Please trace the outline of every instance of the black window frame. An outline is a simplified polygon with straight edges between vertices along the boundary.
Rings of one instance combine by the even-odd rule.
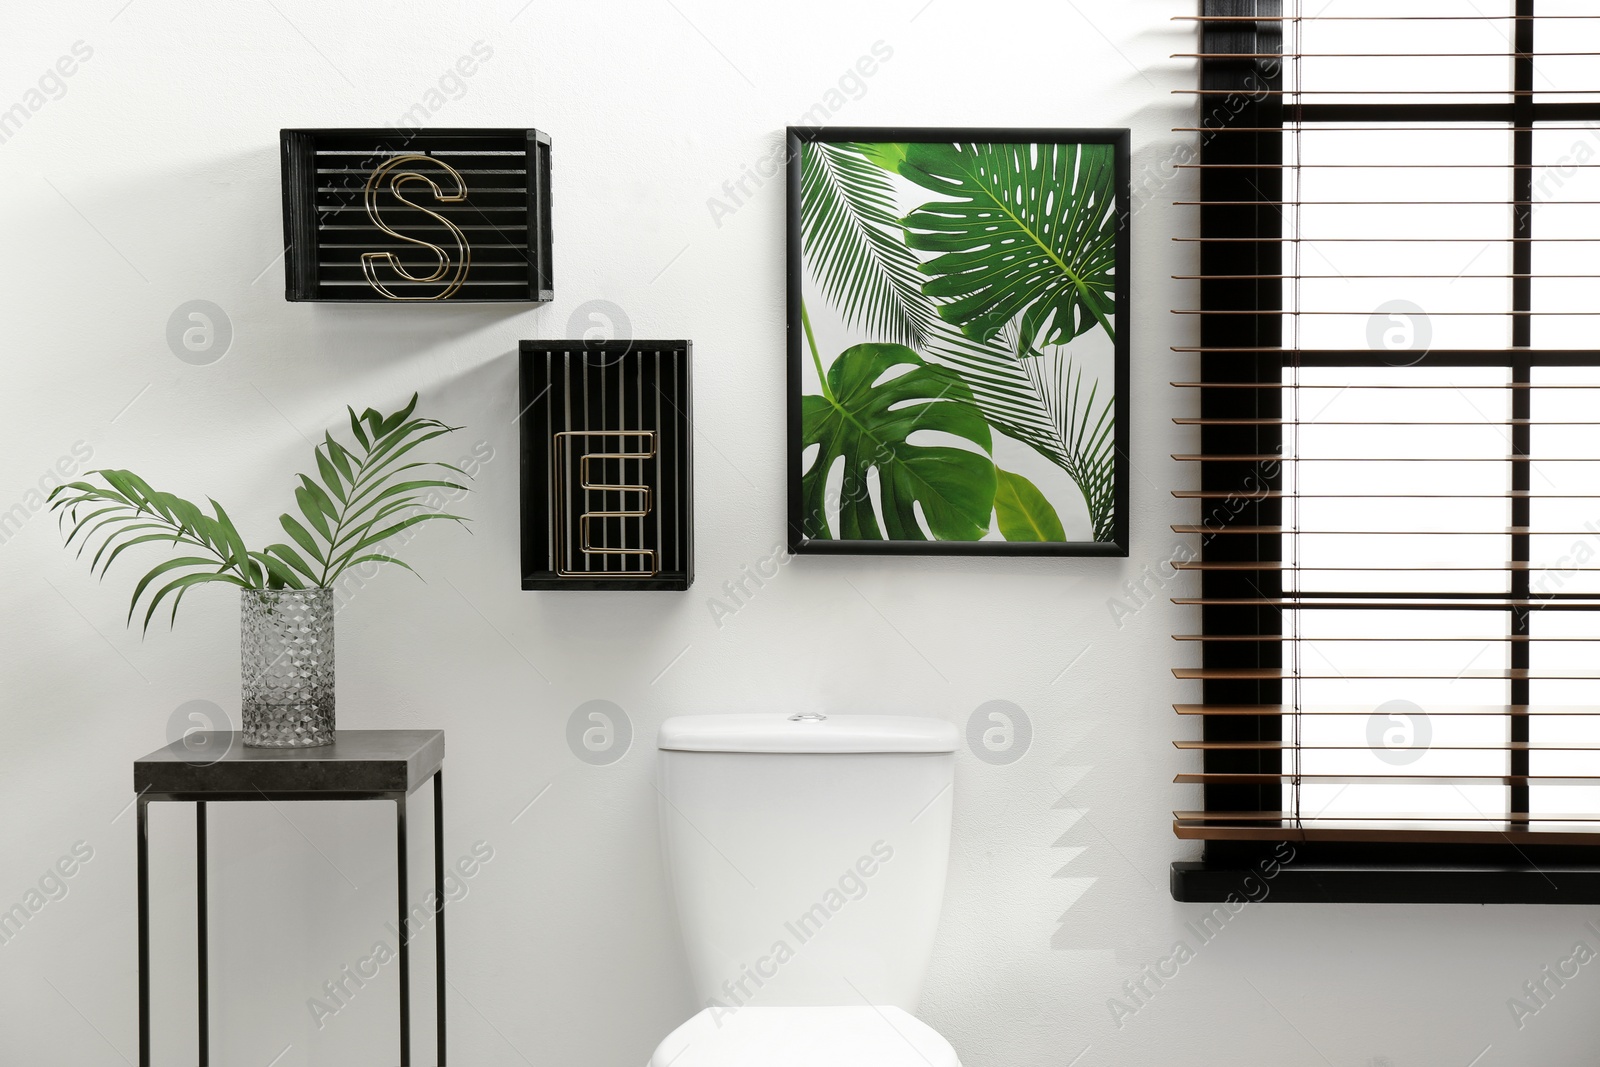
[[[1204,385],[1282,383],[1289,356],[1281,351],[1241,354],[1241,350],[1284,348],[1283,284],[1270,277],[1285,274],[1283,196],[1287,123],[1503,122],[1514,128],[1513,193],[1507,204],[1513,218],[1512,346],[1506,350],[1429,352],[1430,366],[1505,366],[1515,382],[1528,382],[1537,366],[1600,366],[1600,351],[1539,350],[1532,348],[1534,127],[1551,121],[1600,121],[1600,103],[1540,103],[1535,93],[1536,0],[1515,0],[1514,90],[1509,103],[1306,103],[1283,93],[1285,19],[1283,0],[1202,0],[1200,109],[1203,145],[1200,174],[1201,309],[1234,312],[1200,316],[1200,417],[1207,419],[1282,419],[1284,390],[1269,388],[1208,388]],[[1297,840],[1291,829],[1278,841],[1206,840],[1202,860],[1173,863],[1170,890],[1175,900],[1215,902],[1241,896],[1247,879],[1271,872],[1268,899],[1279,901],[1600,904],[1600,848],[1584,845],[1464,844]],[[1203,507],[1203,526],[1281,527],[1284,502],[1259,490],[1283,490],[1282,465],[1210,459],[1200,463],[1200,489],[1228,497],[1226,507]],[[1284,431],[1277,425],[1203,425],[1200,451],[1206,456],[1281,456]],[[1201,599],[1282,598],[1283,575],[1275,569],[1201,571]],[[1204,636],[1281,633],[1282,612],[1271,604],[1201,606]],[[1275,564],[1283,560],[1282,534],[1204,535],[1204,561]],[[1279,713],[1256,716],[1204,716],[1203,739],[1216,742],[1283,742],[1285,722]],[[1281,784],[1209,784],[1203,786],[1206,812],[1275,811],[1282,809]],[[1204,668],[1283,668],[1281,642],[1203,641]],[[1280,705],[1285,686],[1280,680],[1207,679],[1202,682],[1204,705]],[[1209,750],[1202,754],[1207,774],[1283,774],[1281,750]],[[1379,352],[1320,350],[1300,353],[1301,367],[1390,366]],[[1561,595],[1532,592],[1526,569],[1511,573],[1511,599]],[[1511,389],[1513,419],[1532,417],[1530,389]],[[1530,526],[1531,500],[1512,496],[1512,526]],[[1531,425],[1513,426],[1513,454],[1530,455]],[[1529,667],[1530,643],[1512,642],[1510,667]],[[1529,560],[1530,536],[1511,535],[1511,560]],[[1528,634],[1530,610],[1510,608],[1512,634]],[[1529,489],[1530,464],[1512,462],[1513,489]],[[1529,718],[1511,714],[1511,741],[1528,741]],[[1511,680],[1510,704],[1529,704],[1529,681]],[[1512,750],[1510,774],[1528,774],[1529,752]],[[1512,785],[1511,811],[1528,809],[1528,787]]]

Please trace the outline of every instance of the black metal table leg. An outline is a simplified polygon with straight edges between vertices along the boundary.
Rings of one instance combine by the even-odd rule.
[[[434,795],[434,848],[436,952],[436,1026],[438,1067],[446,1067],[446,963],[444,861],[444,824],[442,792],[442,768],[433,775]]]
[[[137,866],[138,986],[139,1012],[139,1067],[150,1067],[151,1048],[150,1037],[150,980],[149,911],[148,800],[141,795],[136,801]]]
[[[409,924],[406,798],[403,794],[396,798],[397,824],[398,896],[399,1007],[400,1047],[399,1067],[411,1067],[410,1050],[410,993]]]
[[[446,1046],[445,1012],[446,1002],[442,780],[443,731],[341,731],[338,745],[299,752],[262,752],[234,745],[229,734],[210,732],[203,743],[217,745],[222,755],[212,762],[195,763],[193,739],[187,737],[134,761],[137,863],[138,1067],[151,1067],[153,1042],[151,884],[149,805],[155,801],[196,803],[196,913],[198,1067],[210,1066],[209,805],[218,802],[348,800],[395,802],[398,886],[400,1067],[411,1067],[411,1023],[410,938],[430,918],[436,921],[437,1015],[438,1063],[443,1065]],[[408,792],[395,789],[395,766],[405,766],[404,783],[421,783],[431,776],[434,781],[434,914],[413,917],[410,904],[407,806]]]
[[[196,804],[197,925],[198,1017],[198,1067],[210,1067],[209,1052],[209,976],[207,822],[207,803],[199,800]]]

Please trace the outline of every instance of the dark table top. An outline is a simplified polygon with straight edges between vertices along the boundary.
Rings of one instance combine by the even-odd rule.
[[[315,795],[408,794],[428,780],[442,766],[445,744],[443,730],[338,730],[334,744],[315,748],[264,749],[244,747],[241,734],[217,731],[197,732],[134,761],[134,789],[141,794],[182,794],[187,799],[203,799],[212,794],[229,799],[262,799],[261,794],[280,796],[293,793],[314,800]]]

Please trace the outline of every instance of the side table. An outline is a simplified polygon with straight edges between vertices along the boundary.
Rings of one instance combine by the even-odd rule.
[[[372,731],[340,730],[333,745],[303,749],[244,748],[241,735],[219,732],[195,733],[134,761],[137,807],[139,1003],[139,1066],[151,1067],[148,804],[160,801],[193,802],[196,809],[199,1067],[209,1067],[207,804],[211,802],[373,800],[393,801],[396,806],[398,885],[400,1067],[410,1067],[410,1005],[409,916],[406,798],[431,777],[433,784],[436,965],[436,1004],[437,1064],[446,1065],[446,1011],[442,771],[445,743],[443,731],[386,730]]]

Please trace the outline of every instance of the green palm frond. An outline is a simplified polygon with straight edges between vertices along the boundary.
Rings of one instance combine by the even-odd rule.
[[[803,251],[829,300],[847,324],[862,329],[872,341],[922,347],[940,321],[931,301],[922,293],[926,277],[903,239],[902,221],[895,210],[887,173],[864,157],[865,145],[806,142],[801,146],[802,240]]]
[[[302,473],[295,494],[302,518],[284,513],[279,523],[305,555],[285,543],[269,545],[264,555],[277,562],[272,572],[293,588],[303,579],[317,586],[330,586],[349,568],[366,562],[395,563],[411,571],[410,566],[381,550],[388,539],[424,522],[443,520],[465,523],[466,518],[438,511],[430,503],[427,490],[469,490],[454,480],[418,475],[442,471],[468,477],[458,466],[435,461],[398,462],[419,446],[460,429],[432,419],[411,417],[419,398],[415,394],[405,409],[386,416],[370,408],[359,415],[347,408],[355,447],[345,447],[329,433],[314,452],[320,481]]]
[[[57,487],[48,497],[70,547],[76,544],[79,557],[92,548],[91,571],[102,578],[124,551],[142,544],[167,544],[187,553],[157,564],[137,582],[129,607],[128,622],[146,595],[145,632],[159,606],[171,596],[171,622],[185,593],[196,585],[219,582],[252,589],[326,587],[350,567],[369,562],[410,567],[387,551],[385,541],[423,522],[441,519],[464,523],[466,518],[441,512],[432,490],[468,490],[454,479],[426,476],[441,471],[468,477],[458,466],[432,461],[400,462],[420,445],[459,429],[431,419],[411,417],[419,398],[415,394],[404,409],[385,416],[370,408],[359,416],[349,408],[351,432],[357,446],[349,449],[328,433],[314,454],[319,480],[302,474],[295,494],[304,523],[285,513],[279,521],[305,555],[286,544],[271,544],[263,551],[250,550],[221,504],[209,499],[211,515],[185,499],[155,490],[131,471],[107,469],[87,472],[102,482],[80,481]]]
[[[927,351],[934,360],[957,371],[972,391],[975,401],[993,427],[1031,447],[1053,463],[1065,468],[1071,460],[1067,442],[1056,421],[1051,398],[1030,372],[1026,359],[1008,348],[1005,337],[985,343],[975,342],[945,326],[934,333]]]
[[[971,389],[974,401],[994,428],[1027,445],[1067,473],[1083,495],[1097,541],[1109,540],[1114,534],[1114,450],[1115,408],[1113,396],[1100,397],[1099,382],[1091,382],[1085,392],[1084,373],[1064,351],[1055,348],[1039,355],[1020,355],[1017,349],[1023,344],[1014,327],[1008,327],[992,341],[982,345],[948,329],[939,330],[929,350],[934,359],[956,371]]]
[[[1061,465],[1081,491],[1091,520],[1094,540],[1107,542],[1115,536],[1115,414],[1114,395],[1099,399],[1100,383],[1094,379],[1085,387],[1084,372],[1069,355],[1059,352],[1025,360],[1025,369],[1047,401],[1068,461]]]
[[[57,487],[48,497],[70,547],[76,542],[80,558],[92,545],[91,572],[103,577],[122,552],[137,545],[160,542],[189,548],[190,554],[164,562],[146,574],[136,586],[128,611],[129,623],[147,590],[150,594],[142,628],[147,631],[158,605],[172,595],[170,624],[186,591],[198,583],[219,582],[249,588],[266,588],[269,572],[246,550],[244,542],[223,508],[212,499],[212,515],[206,515],[199,507],[170,493],[157,492],[131,471],[106,469],[87,472],[102,479],[103,486],[82,480]]]
[[[1025,349],[1035,355],[1045,345],[1061,345],[1098,327],[1115,338],[1115,292],[1124,282],[1116,277],[1116,243],[1123,222],[1117,210],[1115,153],[1109,145],[914,142],[874,146],[872,162],[946,198],[922,205],[904,218],[905,243],[913,249],[936,254],[920,268],[929,277],[922,290],[939,303],[938,314],[976,341],[988,341],[1019,318]]]

